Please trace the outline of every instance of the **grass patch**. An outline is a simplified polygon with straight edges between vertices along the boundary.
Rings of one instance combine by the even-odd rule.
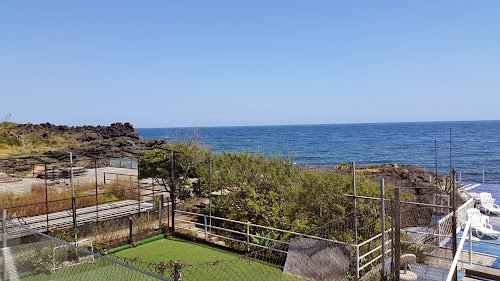
[[[158,265],[172,264],[171,261],[181,261],[183,265],[182,272],[183,280],[302,280],[297,278],[291,277],[283,274],[281,268],[272,264],[254,259],[246,258],[242,255],[229,250],[211,246],[207,244],[199,243],[174,237],[168,237],[143,245],[118,252],[115,256],[131,259],[137,259],[144,263],[137,263],[138,268],[145,263],[154,263]],[[162,276],[168,277],[168,272]]]
[[[137,257],[146,262],[155,262],[175,260],[175,261],[179,260],[185,263],[192,264],[221,260],[232,259],[242,256],[231,251],[227,251],[206,245],[178,238],[170,237],[136,247],[124,250],[116,254],[116,255],[129,258]]]
[[[70,280],[80,280],[84,281],[93,280],[159,280],[145,274],[108,261],[103,259],[98,259],[93,263],[86,263],[69,267],[56,271],[52,274],[47,275],[45,274],[40,274],[21,279],[24,280],[59,280],[63,281]]]

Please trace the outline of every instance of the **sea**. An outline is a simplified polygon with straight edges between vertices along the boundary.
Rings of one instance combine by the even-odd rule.
[[[398,123],[331,124],[311,125],[244,126],[183,128],[136,128],[142,138],[161,138],[168,141],[187,140],[195,137],[216,153],[227,152],[242,152],[246,151],[260,153],[269,156],[287,158],[299,165],[323,168],[334,167],[342,163],[350,163],[354,162],[358,165],[374,164],[378,165],[396,163],[422,167],[435,172],[437,158],[437,169],[439,174],[449,174],[451,169],[456,169],[458,178],[464,181],[494,183],[500,183],[500,120],[494,121],[419,122]]]

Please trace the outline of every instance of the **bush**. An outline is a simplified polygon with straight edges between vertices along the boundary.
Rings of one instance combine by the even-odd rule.
[[[6,134],[0,134],[0,143],[2,144],[6,144],[12,146],[22,146],[23,143],[22,140],[19,139],[14,137],[11,137]]]

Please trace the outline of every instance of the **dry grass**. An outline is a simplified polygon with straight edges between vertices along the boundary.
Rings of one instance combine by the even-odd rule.
[[[9,217],[20,217],[37,215],[65,210],[70,210],[72,207],[72,192],[70,187],[45,186],[44,184],[33,184],[30,192],[17,194],[9,191],[4,191],[0,192],[0,208],[9,208],[8,213]],[[104,185],[98,185],[97,190],[98,194],[97,199],[99,204],[109,203],[121,200],[132,199],[137,199],[137,183],[127,180],[117,179],[110,184]],[[96,205],[96,188],[95,183],[88,183],[75,186],[76,207],[84,207]]]

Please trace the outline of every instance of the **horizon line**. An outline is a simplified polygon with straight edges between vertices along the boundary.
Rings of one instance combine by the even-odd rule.
[[[359,125],[382,124],[398,124],[421,123],[448,123],[471,122],[489,122],[500,121],[500,119],[489,119],[487,120],[456,120],[452,121],[448,120],[432,121],[397,121],[375,122],[357,122],[335,123],[313,123],[291,124],[271,124],[249,125],[221,125],[199,126],[177,126],[155,127],[133,127],[139,129],[185,129],[208,128],[224,128],[247,127],[280,127],[303,126],[316,126],[339,125]]]

